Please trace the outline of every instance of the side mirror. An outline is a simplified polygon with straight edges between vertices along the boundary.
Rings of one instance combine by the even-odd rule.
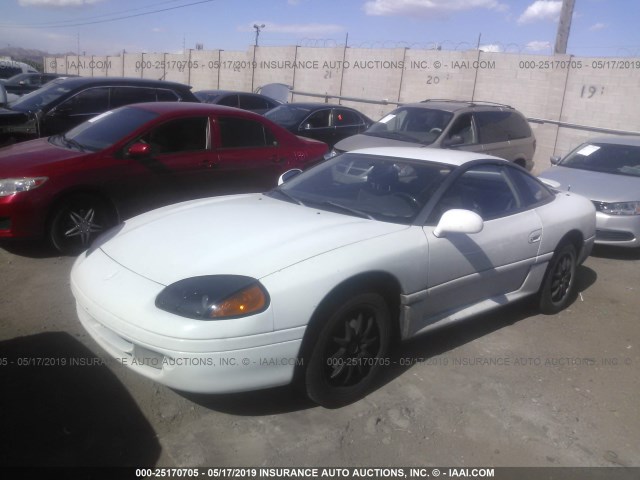
[[[294,177],[302,173],[302,169],[291,169],[281,174],[278,180],[278,186],[282,185],[284,183]]]
[[[449,147],[458,145],[462,145],[464,142],[464,140],[461,135],[452,135],[451,137],[443,140],[442,143],[443,147]]]
[[[140,158],[144,157],[149,156],[151,152],[151,148],[149,144],[138,142],[130,146],[127,151],[128,156],[135,158]]]
[[[439,238],[446,236],[447,233],[462,233],[469,234],[481,232],[483,228],[483,220],[478,214],[469,210],[461,209],[452,209],[445,212],[433,232],[434,235]]]
[[[66,116],[70,114],[72,110],[70,106],[62,104],[56,107],[47,114],[50,116]]]
[[[560,163],[561,159],[561,157],[559,156],[551,156],[550,158],[550,162],[552,165],[556,165]]]

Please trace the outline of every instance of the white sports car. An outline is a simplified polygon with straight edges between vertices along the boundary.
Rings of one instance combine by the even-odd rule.
[[[181,391],[217,393],[251,390],[299,382],[312,400],[328,408],[344,405],[365,395],[378,371],[390,362],[386,355],[391,338],[407,339],[437,326],[484,312],[527,296],[536,297],[543,312],[554,314],[573,300],[576,266],[589,255],[595,237],[595,211],[593,203],[576,194],[553,191],[521,168],[504,160],[472,153],[416,148],[376,148],[341,154],[299,175],[283,174],[287,181],[268,193],[218,197],[177,204],[138,216],[102,235],[90,249],[76,260],[70,278],[81,324],[106,351],[139,373]]]

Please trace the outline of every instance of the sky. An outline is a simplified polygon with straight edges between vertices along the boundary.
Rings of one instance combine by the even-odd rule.
[[[116,55],[122,52],[157,52],[178,53],[200,44],[207,50],[247,51],[255,43],[256,25],[260,27],[259,46],[334,46],[347,44],[352,47],[375,48],[441,48],[445,50],[468,50],[476,47],[480,38],[480,47],[486,51],[519,52],[529,54],[552,54],[562,0],[156,0],[2,0],[0,23],[0,47],[10,46],[37,49],[52,53],[72,52],[89,55]],[[567,53],[587,57],[640,57],[640,30],[636,25],[640,15],[640,0],[576,0]]]

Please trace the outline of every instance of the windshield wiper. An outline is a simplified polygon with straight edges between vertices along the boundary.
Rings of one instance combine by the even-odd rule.
[[[84,146],[78,142],[72,139],[67,138],[64,133],[63,135],[62,133],[61,138],[66,144],[71,146],[81,151],[85,151],[86,150]]]
[[[361,217],[370,219],[375,221],[375,218],[369,214],[363,211],[359,210],[331,201],[324,201],[322,202],[318,202],[317,205],[324,206],[331,206],[356,215]]]
[[[288,200],[292,202],[302,206],[306,206],[304,203],[297,198],[293,196],[281,189],[277,188],[275,188],[269,193],[276,192],[283,196]]]
[[[408,135],[406,135],[396,131],[392,131],[372,132],[365,131],[363,134],[385,138],[401,140],[402,141],[408,141],[413,143],[417,143],[416,139]]]

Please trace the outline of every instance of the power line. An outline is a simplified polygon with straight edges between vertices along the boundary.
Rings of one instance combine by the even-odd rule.
[[[185,0],[166,0],[161,2],[157,2],[140,7],[107,13],[98,15],[86,16],[73,19],[54,21],[41,22],[30,24],[0,24],[0,26],[5,26],[9,25],[15,27],[23,27],[28,28],[41,26],[44,27],[48,27],[55,26],[59,24],[89,20],[121,14],[143,10],[148,8],[170,3],[173,3]],[[67,26],[65,25],[59,25],[60,26]]]
[[[4,24],[0,24],[4,28],[64,28],[111,22],[131,18],[178,9],[211,2],[216,0],[202,0],[182,5],[135,14],[122,16],[114,18],[77,23],[72,23],[63,25],[53,24],[44,25],[42,24],[26,24],[20,25]],[[105,14],[92,17],[97,18],[103,16],[114,15],[118,13],[112,14]],[[171,2],[163,2],[167,4]],[[138,9],[128,10],[133,11]],[[74,20],[68,20],[72,22]]]

